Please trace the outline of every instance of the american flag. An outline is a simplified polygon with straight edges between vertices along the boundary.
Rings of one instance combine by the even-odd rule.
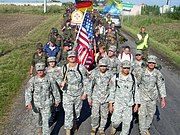
[[[93,35],[93,25],[90,15],[90,13],[85,13],[85,16],[83,21],[82,28],[81,27],[77,42],[78,44],[77,48],[76,49],[78,53],[78,63],[82,64],[89,70],[91,69],[92,65],[94,62],[94,55],[93,51],[92,46],[90,43],[90,39],[92,39]]]

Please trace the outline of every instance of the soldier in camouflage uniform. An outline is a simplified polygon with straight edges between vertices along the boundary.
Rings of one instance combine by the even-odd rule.
[[[108,51],[108,55],[107,59],[108,61],[108,66],[109,70],[113,72],[113,74],[115,74],[119,71],[120,63],[119,59],[116,57],[116,46],[110,46],[109,50]]]
[[[92,92],[88,99],[88,101],[91,101],[92,103],[92,107],[91,124],[92,128],[91,135],[95,135],[96,131],[96,130],[99,126],[99,132],[101,135],[105,135],[104,129],[107,121],[108,113],[108,99],[110,91],[108,90],[110,89],[109,86],[110,81],[113,75],[111,71],[108,70],[108,63],[107,59],[103,58],[99,60],[98,68],[94,69],[91,74],[90,76],[92,80]]]
[[[165,98],[166,96],[165,81],[163,77],[163,76],[159,70],[155,69],[156,61],[156,56],[151,55],[149,56],[148,57],[147,64],[147,68],[142,69],[141,71],[142,71],[140,75],[141,75],[141,80],[139,86],[139,88],[141,96],[141,106],[139,109],[139,127],[141,135],[150,135],[149,129],[153,119],[154,113],[155,115],[157,100],[158,100],[158,96],[160,93],[161,101],[161,106],[163,109],[166,105],[166,101]]]
[[[28,110],[33,110],[34,117],[39,120],[38,125],[40,126],[39,135],[43,134],[44,135],[50,135],[50,132],[49,125],[48,121],[50,117],[50,109],[54,102],[55,107],[56,106],[58,106],[60,101],[60,97],[59,92],[57,86],[54,82],[54,80],[49,78],[50,77],[45,74],[45,64],[43,63],[38,63],[34,66],[36,67],[37,75],[31,78],[28,82],[27,87],[25,91],[25,105]]]
[[[30,71],[29,72],[30,76],[33,76],[34,72],[34,68],[36,63],[41,62],[42,62],[46,63],[47,57],[47,56],[43,51],[43,47],[42,43],[38,43],[40,42],[36,43],[36,51],[33,55],[32,61],[31,64]]]
[[[112,128],[111,133],[112,135],[115,134],[116,130],[122,122],[122,131],[120,135],[127,135],[129,134],[130,124],[132,120],[132,111],[133,109],[135,113],[138,109],[138,107],[140,103],[139,90],[138,92],[136,78],[130,73],[131,63],[128,61],[126,60],[121,63],[121,67],[120,72],[113,77],[111,81],[112,81],[110,88],[111,88],[110,93],[109,109],[111,113],[113,112],[111,119],[112,123]],[[134,105],[134,109],[133,107]]]
[[[76,125],[79,117],[82,106],[82,100],[85,100],[86,98],[86,86],[89,81],[87,81],[87,71],[84,66],[80,65],[76,62],[76,59],[77,55],[75,51],[68,51],[68,59],[67,57],[68,62],[67,64],[63,66],[61,70],[63,73],[59,78],[58,84],[60,84],[60,86],[63,91],[63,106],[65,113],[65,120],[64,127],[66,130],[66,135],[70,135],[71,130],[73,126],[73,121],[75,122],[74,124]]]

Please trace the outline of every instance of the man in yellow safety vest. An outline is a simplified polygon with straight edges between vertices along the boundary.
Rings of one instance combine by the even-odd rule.
[[[137,46],[136,47],[137,50],[142,50],[143,51],[143,55],[145,59],[146,59],[146,58],[148,55],[148,51],[149,45],[148,47],[149,36],[146,32],[146,28],[145,27],[141,27],[140,31],[141,32],[137,34],[137,40],[135,42]]]

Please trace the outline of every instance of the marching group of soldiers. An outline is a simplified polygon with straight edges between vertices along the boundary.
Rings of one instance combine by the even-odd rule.
[[[141,27],[141,31],[138,35],[138,39],[136,42],[138,51],[137,49],[134,56],[132,53],[129,46],[123,47],[122,51],[119,51],[121,47],[119,41],[121,36],[118,29],[114,25],[114,23],[107,21],[107,27],[105,27],[101,21],[95,19],[93,24],[98,24],[94,28],[95,42],[91,44],[94,46],[95,58],[94,68],[89,71],[82,65],[77,63],[77,52],[73,50],[73,46],[74,36],[72,32],[74,28],[70,25],[70,21],[67,20],[62,30],[64,36],[61,36],[56,28],[52,28],[48,38],[48,43],[44,46],[40,43],[36,43],[37,50],[33,56],[30,72],[31,78],[28,82],[25,92],[25,104],[27,109],[33,111],[34,117],[38,119],[39,134],[50,135],[50,121],[54,115],[53,108],[63,107],[65,114],[64,128],[66,132],[66,135],[70,135],[73,128],[78,129],[77,125],[79,121],[83,101],[87,100],[91,109],[91,127],[92,125],[91,135],[95,135],[98,131],[100,135],[105,135],[105,128],[109,114],[111,114],[111,135],[115,134],[117,129],[120,125],[122,123],[121,135],[129,135],[130,125],[133,118],[133,113],[138,113],[139,129],[141,135],[150,135],[149,129],[155,113],[157,101],[160,93],[161,102],[161,106],[163,109],[166,105],[165,97],[166,97],[165,81],[159,69],[157,69],[157,58],[153,55],[143,56],[148,49],[148,35],[145,31],[145,27]]]

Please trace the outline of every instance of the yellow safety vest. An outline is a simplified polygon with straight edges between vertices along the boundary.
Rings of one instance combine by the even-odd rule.
[[[146,36],[145,35],[144,40],[141,44],[137,45],[137,50],[142,50],[148,48],[148,39],[149,37],[147,33]],[[138,34],[137,35],[139,40],[143,39],[142,38],[142,35]]]

